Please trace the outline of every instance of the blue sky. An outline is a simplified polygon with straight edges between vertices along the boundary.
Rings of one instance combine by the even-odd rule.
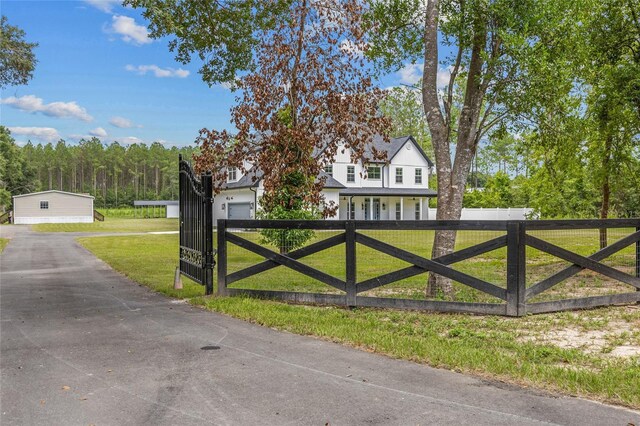
[[[20,145],[29,140],[35,143],[56,142],[61,138],[73,144],[83,137],[97,136],[106,143],[116,140],[125,144],[137,142],[151,143],[157,140],[168,146],[191,145],[202,127],[232,130],[229,111],[237,96],[222,86],[208,87],[197,72],[201,64],[197,60],[186,65],[176,62],[167,46],[168,39],[152,40],[147,37],[146,23],[138,10],[121,7],[118,1],[83,0],[67,1],[39,1],[1,0],[1,13],[7,17],[9,24],[18,26],[24,30],[28,41],[40,43],[35,51],[38,61],[34,77],[28,85],[9,87],[2,90],[0,109],[0,122],[11,129],[13,136]],[[410,66],[379,81],[381,87],[416,82],[420,66]]]

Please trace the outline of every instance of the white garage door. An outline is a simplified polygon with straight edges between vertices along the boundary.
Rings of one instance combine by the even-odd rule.
[[[250,203],[229,203],[228,206],[228,219],[251,219],[250,210]]]

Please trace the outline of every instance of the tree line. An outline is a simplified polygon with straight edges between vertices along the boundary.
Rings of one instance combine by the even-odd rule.
[[[8,129],[0,126],[0,206],[7,208],[11,202],[11,196],[35,191],[58,190],[79,193],[87,193],[95,197],[95,206],[109,208],[131,206],[134,200],[175,200],[178,196],[178,158],[181,153],[185,159],[192,157],[195,147],[165,147],[160,143],[123,145],[117,142],[106,144],[97,138],[83,139],[76,144],[70,144],[61,139],[57,143],[37,144],[30,142],[21,147],[16,145]]]

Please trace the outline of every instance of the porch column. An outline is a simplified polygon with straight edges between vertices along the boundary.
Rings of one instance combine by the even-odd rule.
[[[366,219],[370,220],[373,220],[373,195],[369,200],[369,218]]]
[[[403,212],[404,206],[404,199],[402,196],[400,199],[400,220],[404,220],[404,210]]]

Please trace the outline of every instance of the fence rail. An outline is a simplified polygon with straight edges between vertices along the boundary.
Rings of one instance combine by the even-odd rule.
[[[93,216],[94,220],[101,221],[101,222],[105,220],[105,216],[103,214],[96,210],[93,210]]]
[[[271,220],[218,220],[218,270],[217,291],[219,295],[244,295],[303,303],[392,308],[515,316],[636,302],[640,302],[640,219],[612,219],[608,220],[516,221],[293,221]],[[498,235],[440,257],[432,259],[366,234],[371,231],[497,231]],[[361,294],[411,277],[434,272],[498,302],[492,303],[362,296]],[[288,268],[323,284],[337,294],[261,289],[234,288],[230,285],[276,268]],[[599,230],[630,227],[628,235],[589,255],[580,254],[541,237],[539,231]],[[625,292],[587,297],[571,296],[560,300],[546,301],[535,301],[536,297],[585,270],[625,286]],[[246,233],[235,230],[273,229],[331,231],[336,234],[287,253],[275,251],[249,239]],[[500,249],[505,252],[503,259],[506,263],[506,286],[497,285],[470,271],[464,272],[452,266]],[[410,265],[395,270],[359,280],[357,275],[358,247],[374,250],[380,256],[387,256]],[[306,257],[343,245],[344,272],[332,274],[302,262]],[[527,264],[532,251],[556,258],[568,266],[540,279],[527,279]],[[227,249],[230,244],[265,258],[262,262],[228,273],[228,262],[234,258]],[[604,261],[622,250],[632,251],[634,261],[631,271],[607,265]]]
[[[9,223],[9,224],[12,223],[12,218],[13,212],[10,210],[0,215],[0,224]]]

